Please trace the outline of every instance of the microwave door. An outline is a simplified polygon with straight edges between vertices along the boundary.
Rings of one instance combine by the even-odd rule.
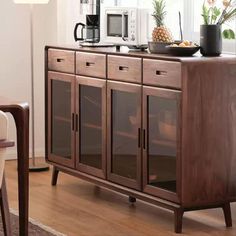
[[[128,41],[128,12],[123,12],[122,15],[122,40],[124,41]]]

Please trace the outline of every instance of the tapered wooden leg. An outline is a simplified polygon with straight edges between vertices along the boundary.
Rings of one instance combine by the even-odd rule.
[[[6,236],[10,236],[12,235],[11,230],[10,217],[8,201],[6,187],[5,176],[3,176],[2,185],[0,192],[1,210],[2,220],[4,231],[4,235]]]
[[[230,203],[225,203],[227,204],[224,204],[222,208],[223,208],[223,209],[225,220],[226,227],[232,227],[232,221],[231,210]]]
[[[58,183],[57,182],[59,171],[54,165],[52,175],[52,181],[51,182],[52,186],[54,186]]]
[[[183,209],[179,208],[180,209],[176,209],[174,212],[175,218],[175,233],[182,233],[182,221],[184,212]]]

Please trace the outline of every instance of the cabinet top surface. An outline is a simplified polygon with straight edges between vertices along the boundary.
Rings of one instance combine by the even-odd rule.
[[[154,59],[167,60],[171,61],[184,62],[215,62],[220,61],[218,62],[227,61],[235,61],[236,64],[236,55],[232,54],[223,54],[219,57],[202,57],[200,53],[198,53],[191,57],[181,57],[173,56],[166,54],[152,54],[147,51],[142,52],[140,51],[129,50],[127,47],[121,47],[119,51],[117,51],[115,47],[85,47],[70,45],[55,45],[51,46],[46,46],[46,50],[50,48],[64,50],[71,50],[83,52],[98,53],[113,55],[123,56],[138,57]]]

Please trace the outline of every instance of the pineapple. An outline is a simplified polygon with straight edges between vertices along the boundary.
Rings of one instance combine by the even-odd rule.
[[[168,43],[173,42],[172,36],[169,30],[165,27],[164,22],[165,17],[167,13],[165,10],[165,0],[154,0],[153,3],[154,11],[153,16],[156,22],[156,26],[153,31],[152,36],[154,42],[161,42]]]

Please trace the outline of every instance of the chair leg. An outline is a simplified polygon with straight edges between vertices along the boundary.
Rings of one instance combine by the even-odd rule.
[[[7,195],[6,184],[5,177],[5,173],[3,176],[2,182],[2,186],[0,190],[0,199],[2,219],[4,230],[4,235],[6,236],[10,236],[12,235],[11,230],[10,217],[8,201]]]

